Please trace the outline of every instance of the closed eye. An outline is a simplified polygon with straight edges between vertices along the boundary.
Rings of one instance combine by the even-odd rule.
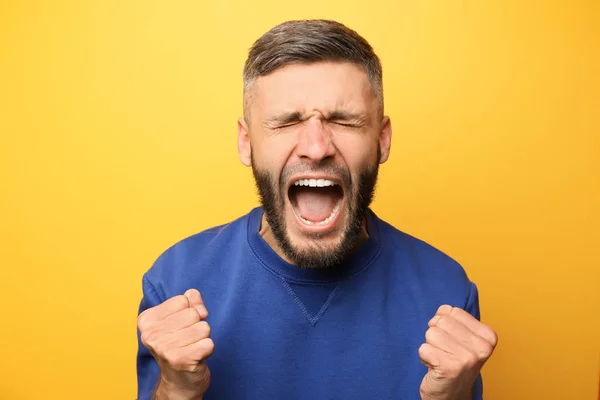
[[[276,127],[276,129],[280,129],[295,126],[293,125],[297,125],[301,122],[299,121],[295,121],[297,122],[293,122],[285,124],[280,125]]]
[[[338,121],[333,121],[334,124],[346,127],[357,127],[358,125],[351,123],[342,122]]]
[[[340,126],[351,128],[359,128],[365,125],[367,119],[365,115],[357,113],[353,113],[341,111],[334,111],[328,116],[328,121]]]

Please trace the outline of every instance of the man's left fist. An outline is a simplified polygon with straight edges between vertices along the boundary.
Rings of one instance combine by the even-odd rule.
[[[422,400],[464,400],[471,399],[471,390],[482,367],[492,354],[497,344],[498,338],[493,330],[479,321],[467,312],[459,308],[443,305],[438,310],[436,314],[429,322],[429,328],[425,334],[426,342],[418,349],[421,360],[429,369],[420,386],[420,392]]]

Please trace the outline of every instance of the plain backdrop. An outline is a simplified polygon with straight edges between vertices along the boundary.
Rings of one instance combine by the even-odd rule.
[[[163,250],[184,237],[242,215],[258,204],[251,171],[240,164],[236,149],[236,121],[241,112],[242,66],[251,43],[274,25],[289,19],[332,18],[347,24],[369,40],[383,61],[386,109],[393,122],[392,159],[382,167],[374,211],[400,229],[429,242],[457,259],[480,288],[483,321],[496,329],[501,342],[484,370],[486,400],[595,399],[598,391],[600,335],[600,121],[600,3],[596,1],[460,1],[324,0],[182,1],[16,1],[5,0],[0,5],[0,400],[135,398],[136,313],[141,294],[141,277]]]

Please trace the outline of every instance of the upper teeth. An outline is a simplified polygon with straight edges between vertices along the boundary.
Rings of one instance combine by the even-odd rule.
[[[301,179],[294,182],[295,187],[296,186],[300,186],[319,187],[334,186],[335,182],[325,179]]]

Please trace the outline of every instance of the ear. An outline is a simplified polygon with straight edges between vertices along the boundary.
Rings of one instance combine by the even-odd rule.
[[[391,146],[391,142],[392,130],[391,121],[389,116],[385,116],[382,121],[381,130],[379,137],[380,154],[380,158],[379,163],[382,164],[388,160],[390,152]]]
[[[242,163],[246,166],[251,166],[251,150],[250,139],[248,133],[248,127],[244,118],[238,118],[238,151],[239,157]]]

